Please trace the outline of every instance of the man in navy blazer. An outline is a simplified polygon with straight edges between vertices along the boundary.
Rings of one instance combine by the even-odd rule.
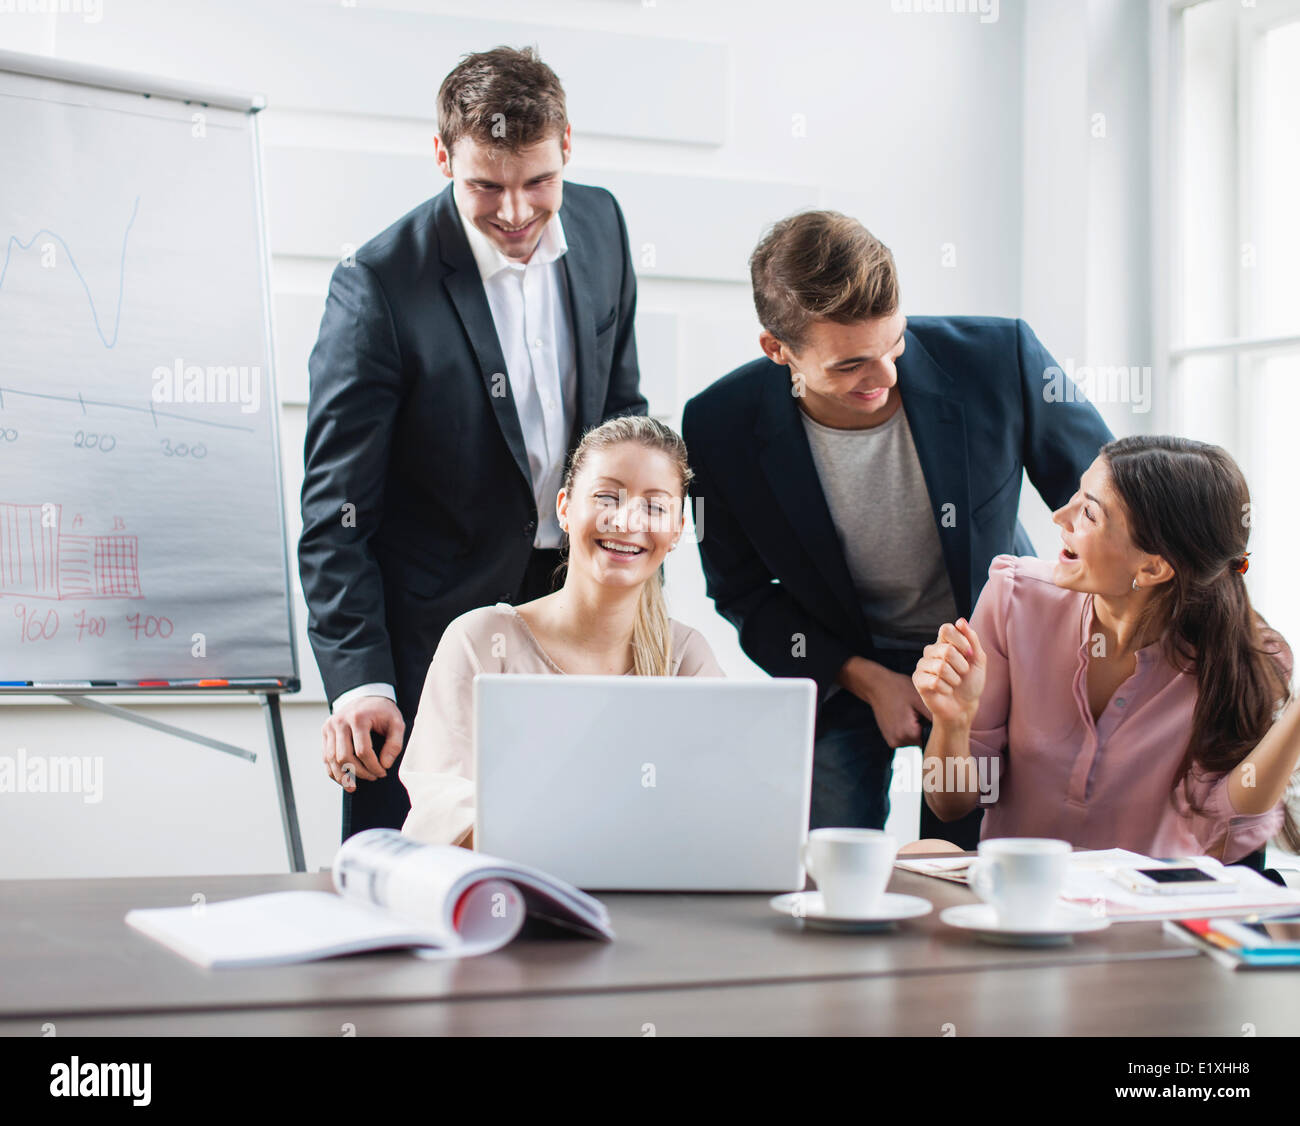
[[[565,463],[584,430],[620,414],[643,414],[634,331],[636,285],[624,219],[615,198],[604,189],[562,182],[572,142],[561,83],[532,50],[497,49],[463,59],[439,89],[437,158],[451,184],[370,241],[334,270],[316,348],[312,351],[299,562],[309,613],[308,631],[332,710],[322,730],[326,769],[344,789],[343,838],[373,827],[401,828],[410,806],[396,769],[433,653],[449,621],[484,604],[528,601],[549,592],[561,552],[554,501]]]
[[[779,222],[754,251],[751,268],[765,356],[736,369],[687,402],[682,426],[691,459],[699,545],[708,591],[719,613],[735,625],[743,651],[772,676],[812,677],[819,689],[810,826],[884,826],[894,747],[925,743],[928,715],[909,677],[944,620],[970,616],[997,553],[1034,554],[1017,517],[1023,470],[1050,508],[1063,506],[1110,433],[1093,406],[1081,397],[1062,397],[1053,359],[1023,320],[978,317],[903,317],[892,254],[856,221],[832,212],[808,212]],[[981,809],[944,827],[922,802],[921,837],[943,837],[969,849],[976,846]]]

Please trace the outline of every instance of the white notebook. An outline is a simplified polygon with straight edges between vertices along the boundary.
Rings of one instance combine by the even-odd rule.
[[[1118,877],[1124,869],[1162,866],[1162,861],[1121,849],[1076,854],[1063,898],[1080,906],[1086,906],[1117,921],[1151,921],[1175,918],[1201,918],[1236,915],[1249,911],[1263,915],[1292,913],[1300,909],[1300,892],[1274,883],[1258,872],[1239,864],[1226,866],[1214,858],[1206,856],[1187,857],[1222,882],[1222,890],[1179,894],[1145,894],[1126,887]]]
[[[463,957],[493,951],[513,940],[528,916],[578,934],[607,941],[614,936],[604,904],[570,885],[526,866],[452,846],[428,846],[388,829],[374,829],[353,836],[342,845],[332,868],[336,891],[286,891],[220,902],[127,912],[126,923],[201,966],[213,968],[288,964],[393,947],[410,947],[425,958]]]
[[[1189,857],[1223,882],[1221,891],[1184,894],[1145,894],[1128,889],[1117,877],[1121,870],[1161,866],[1161,861],[1125,849],[1075,851],[1071,854],[1069,874],[1061,898],[1064,902],[1087,907],[1116,921],[1150,921],[1175,918],[1227,916],[1248,911],[1277,914],[1300,910],[1300,892],[1275,884],[1257,872],[1240,865],[1226,866],[1212,857]],[[967,885],[967,870],[974,857],[957,856],[895,861],[898,868]]]

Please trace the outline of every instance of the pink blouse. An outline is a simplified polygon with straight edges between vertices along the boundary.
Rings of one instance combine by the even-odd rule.
[[[1137,651],[1135,671],[1115,692],[1097,722],[1093,720],[1087,693],[1087,670],[1093,620],[1093,597],[1059,587],[1052,581],[1053,563],[1036,557],[995,556],[971,621],[987,655],[986,685],[972,729],[971,754],[999,772],[996,804],[986,806],[980,837],[1026,836],[1059,838],[1085,848],[1123,848],[1155,857],[1203,855],[1226,833],[1222,861],[1232,864],[1262,846],[1281,829],[1283,805],[1258,815],[1239,815],[1230,802],[1227,774],[1202,775],[1193,767],[1191,791],[1206,814],[1191,814],[1178,785],[1177,808],[1170,801],[1173,780],[1191,735],[1197,686],[1194,674],[1179,672],[1165,660],[1158,642]]]

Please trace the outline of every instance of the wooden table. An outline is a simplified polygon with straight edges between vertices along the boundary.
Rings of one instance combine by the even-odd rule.
[[[1062,947],[1016,948],[985,944],[940,922],[940,910],[975,898],[964,886],[895,870],[889,890],[928,898],[935,912],[876,935],[817,932],[772,911],[765,895],[604,894],[618,937],[612,944],[570,938],[520,939],[493,955],[434,963],[397,951],[253,970],[204,971],[125,925],[123,917],[130,908],[183,905],[279,890],[329,888],[328,874],[0,882],[0,1034],[34,1035],[51,1022],[60,1034],[339,1034],[346,1024],[365,1034],[623,1034],[857,1033],[914,1035],[1045,1034],[1237,1035],[1249,1024],[1261,1035],[1300,1034],[1300,1010],[1278,982],[1296,983],[1294,974],[1234,974],[1162,931],[1160,923],[1118,923]]]

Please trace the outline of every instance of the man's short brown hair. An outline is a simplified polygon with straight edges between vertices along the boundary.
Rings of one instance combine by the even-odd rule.
[[[466,55],[443,81],[437,96],[438,132],[449,153],[463,136],[510,154],[553,136],[560,140],[568,123],[564,90],[557,76],[532,47],[518,49],[502,46],[490,50]]]
[[[779,221],[762,239],[749,259],[756,313],[762,326],[785,344],[797,350],[805,347],[809,325],[818,318],[846,324],[892,315],[899,309],[899,285],[892,252],[859,222],[836,211],[806,211]]]

